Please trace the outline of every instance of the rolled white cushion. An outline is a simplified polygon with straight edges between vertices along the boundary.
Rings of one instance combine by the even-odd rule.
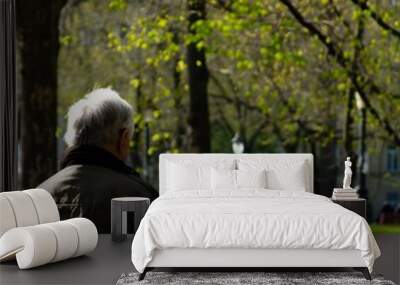
[[[75,218],[67,220],[63,222],[69,223],[74,226],[77,231],[79,239],[79,243],[78,248],[74,256],[74,257],[86,254],[86,253],[90,252],[96,248],[98,240],[98,234],[96,226],[90,220],[83,218]]]
[[[9,192],[4,192],[0,194],[6,198],[9,202],[15,216],[16,224],[17,227],[23,227],[28,226],[35,225],[39,223],[38,216],[33,202],[29,195],[21,191],[13,191]]]
[[[11,206],[9,200],[4,197],[0,195],[0,237],[6,232],[10,229],[17,227],[15,218],[12,207]]]
[[[26,269],[39,266],[51,262],[55,255],[57,247],[57,243],[56,238],[52,230],[42,225],[35,225],[37,226],[21,227],[15,228],[8,231],[4,234],[0,240],[0,260],[9,259],[16,254],[17,263],[20,269]]]
[[[33,202],[36,209],[37,215],[38,215],[39,223],[40,224],[55,222],[60,220],[59,213],[55,202],[50,193],[43,189],[32,189],[28,190],[24,190],[23,192],[29,195]]]
[[[15,227],[28,226],[58,221],[60,220],[59,213],[55,202],[51,195],[46,190],[40,189],[29,189],[31,190],[6,192],[0,193],[0,237],[8,230]]]
[[[56,262],[62,260],[75,256],[78,249],[79,238],[77,232],[70,223],[63,221],[61,222],[57,222],[45,224],[43,226],[48,228],[52,230],[56,237],[57,246],[55,255],[51,262]]]
[[[90,220],[82,218],[76,218],[64,221],[25,227],[20,227],[9,230],[0,238],[0,261],[8,260],[15,255],[20,269],[26,269],[36,267],[47,263],[54,262],[74,257],[85,254],[95,249],[98,239],[97,230],[94,224]]]

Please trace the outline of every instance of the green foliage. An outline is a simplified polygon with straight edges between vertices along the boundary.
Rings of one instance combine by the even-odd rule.
[[[395,234],[400,235],[400,224],[391,224],[393,225],[388,224],[384,225],[378,224],[371,224],[370,226],[373,233],[376,234]]]
[[[151,110],[151,148],[147,151],[152,156],[164,151],[188,151],[186,142],[190,132],[187,128],[188,88],[187,67],[185,49],[189,43],[195,43],[197,48],[205,50],[210,74],[209,91],[210,116],[212,123],[212,145],[214,151],[230,152],[233,133],[241,131],[247,144],[253,143],[251,151],[308,151],[312,148],[341,140],[345,120],[347,97],[351,84],[345,70],[329,55],[319,39],[309,34],[292,16],[280,1],[244,0],[227,1],[232,4],[227,8],[222,7],[219,1],[207,1],[207,19],[199,21],[188,30],[186,0],[164,1],[86,0],[68,13],[60,39],[62,45],[60,59],[60,113],[65,114],[67,106],[92,88],[97,81],[103,86],[112,86],[135,107],[137,112],[135,116],[136,132],[142,132],[145,126],[144,117],[145,110]],[[351,62],[355,55],[355,48],[361,44],[362,48],[357,63],[362,71],[358,79],[372,78],[383,90],[382,94],[371,96],[370,100],[392,123],[400,133],[399,75],[400,71],[400,39],[395,38],[376,25],[368,13],[359,9],[349,1],[319,1],[305,0],[294,3],[308,21],[312,22],[328,37],[328,41],[342,50],[344,57]],[[387,22],[398,29],[400,25],[400,4],[391,7],[378,1],[370,1],[374,10]],[[387,135],[373,118],[369,118],[369,141],[386,141]],[[365,35],[361,43],[356,38],[358,23],[362,16],[365,21]],[[143,135],[135,145],[143,149]],[[359,113],[353,112],[357,124]]]
[[[109,9],[112,10],[121,10],[126,9],[127,5],[127,1],[125,0],[110,0],[108,6]]]

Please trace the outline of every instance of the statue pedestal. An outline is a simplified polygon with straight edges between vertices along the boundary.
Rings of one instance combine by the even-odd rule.
[[[332,196],[332,199],[339,200],[349,200],[358,199],[359,197],[359,196],[356,189],[349,188],[345,189],[341,188],[334,188]]]
[[[334,188],[334,192],[340,192],[353,193],[357,193],[357,190],[353,188]]]

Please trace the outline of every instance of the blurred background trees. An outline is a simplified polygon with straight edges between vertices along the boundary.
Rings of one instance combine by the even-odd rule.
[[[316,166],[316,188],[319,194],[329,195],[337,182],[346,156],[352,156],[361,178],[373,164],[369,157],[374,157],[377,165],[387,164],[386,149],[398,149],[400,141],[400,2],[393,0],[351,0],[310,0],[300,1],[278,0],[170,0],[166,1],[116,0],[70,0],[65,5],[59,18],[60,50],[58,57],[58,117],[50,116],[57,128],[59,159],[63,151],[62,138],[65,127],[65,115],[69,106],[94,87],[111,86],[136,108],[134,120],[136,127],[132,148],[131,163],[157,186],[157,155],[162,152],[232,152],[231,139],[236,133],[241,137],[246,152],[310,152],[314,154]],[[396,170],[392,173],[384,167],[376,177],[375,188],[382,187],[382,178],[397,187]],[[23,172],[27,173],[33,169],[32,165],[23,166]],[[50,122],[40,120],[43,129]],[[40,117],[32,117],[30,123],[38,121]],[[42,182],[35,179],[30,186]],[[50,137],[42,130],[46,138]]]

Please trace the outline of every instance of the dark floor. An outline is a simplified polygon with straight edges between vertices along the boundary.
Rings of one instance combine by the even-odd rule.
[[[95,251],[91,253],[87,256],[83,256],[72,259],[51,264],[32,269],[24,270],[19,270],[17,266],[16,262],[11,262],[0,264],[0,285],[17,284],[115,284],[122,273],[135,271],[130,258],[130,251],[132,236],[123,242],[119,243],[112,242],[109,235],[100,235],[98,245]]]
[[[132,240],[132,236],[125,241],[120,243],[112,242],[109,235],[100,235],[98,245],[95,251],[88,255],[28,270],[19,270],[15,262],[0,264],[0,285],[29,284],[115,284],[122,273],[131,272],[135,270],[131,262],[130,255],[130,249]],[[385,278],[399,284],[400,274],[400,235],[377,235],[376,238],[382,253],[382,257],[377,260],[374,269],[374,273],[383,274]]]
[[[374,272],[381,274],[386,278],[384,279],[390,280],[397,284],[400,284],[400,234],[375,234],[375,237],[381,251],[381,256],[375,261],[374,268]]]

